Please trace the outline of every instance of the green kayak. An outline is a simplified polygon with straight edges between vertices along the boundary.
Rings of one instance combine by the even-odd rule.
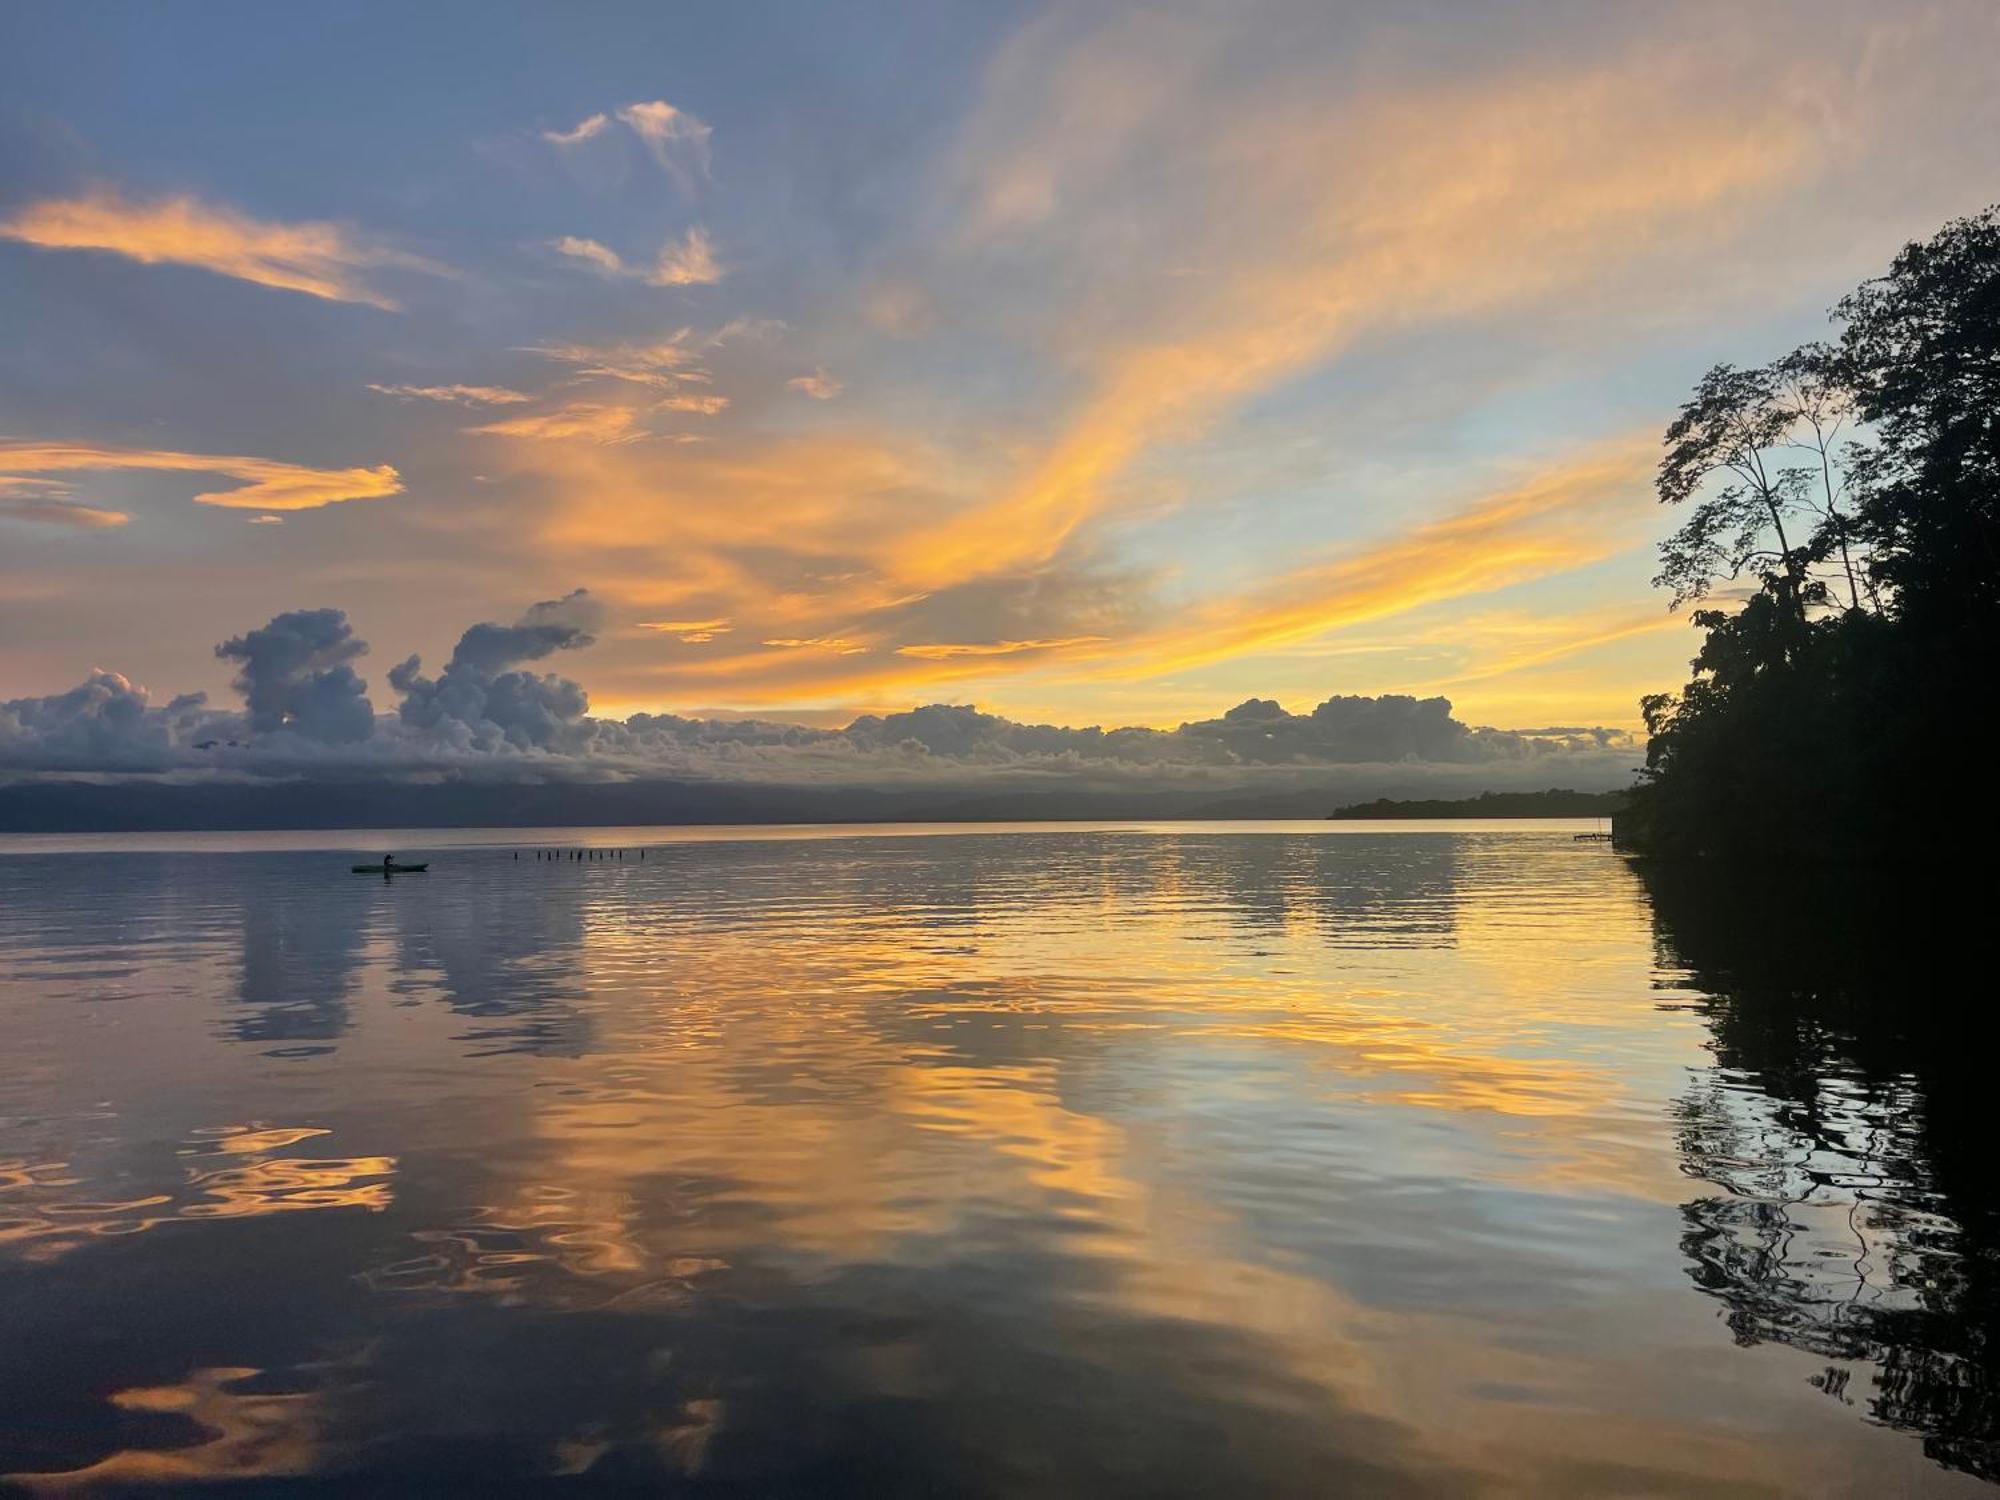
[[[402,864],[375,864],[352,865],[352,872],[359,874],[376,874],[421,873],[427,871],[428,863]]]

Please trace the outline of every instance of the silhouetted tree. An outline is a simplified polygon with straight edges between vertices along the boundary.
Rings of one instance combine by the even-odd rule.
[[[1839,348],[1842,376],[1876,439],[1860,474],[1857,531],[1873,547],[1873,571],[1910,623],[1932,631],[1985,630],[1988,649],[2000,604],[2000,207],[1948,224],[1930,241],[1905,247],[1886,276],[1862,286],[1835,310],[1844,326]]]
[[[1773,857],[1883,854],[1941,827],[1965,835],[1963,806],[1948,824],[1935,815],[1941,780],[1949,797],[1977,795],[1960,707],[2000,666],[2000,210],[1989,209],[1901,252],[1888,273],[1837,305],[1838,341],[1806,346],[1759,370],[1717,366],[1705,375],[1668,430],[1656,488],[1663,503],[1692,506],[1686,522],[1662,544],[1658,585],[1673,590],[1672,608],[1710,599],[1718,584],[1754,580],[1754,591],[1734,609],[1709,606],[1692,615],[1705,637],[1686,687],[1641,701],[1651,738],[1645,775],[1620,830],[1630,846],[1653,853]],[[1974,814],[1991,827],[1990,804]]]

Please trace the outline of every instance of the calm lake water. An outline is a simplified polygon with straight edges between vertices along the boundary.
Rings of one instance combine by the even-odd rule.
[[[233,1479],[252,1491],[475,1493],[624,1487],[705,1494],[1951,1495],[2000,1474],[1995,1215],[1986,1086],[1952,1036],[1949,994],[1896,943],[1855,946],[1865,918],[1808,914],[1794,943],[1768,902],[1647,886],[1621,857],[1551,825],[1170,825],[1130,828],[324,835],[0,841],[0,1471],[22,1486],[148,1489]],[[355,877],[353,847],[432,860],[427,876]],[[624,845],[625,859],[535,861],[534,848]]]

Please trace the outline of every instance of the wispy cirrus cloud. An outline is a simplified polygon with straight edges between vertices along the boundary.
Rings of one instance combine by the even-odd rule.
[[[448,276],[450,270],[434,261],[377,243],[340,224],[321,221],[286,223],[263,220],[185,195],[142,202],[127,199],[108,189],[79,197],[45,199],[27,205],[0,222],[0,237],[44,249],[114,254],[144,264],[179,264],[267,287],[394,311],[399,304],[367,283],[367,272],[389,269]]]
[[[813,399],[824,401],[838,397],[844,389],[844,383],[821,368],[809,374],[794,377],[787,381],[787,387]]]
[[[125,512],[83,504],[70,498],[72,487],[55,481],[35,480],[0,473],[0,519],[20,521],[82,531],[108,530],[125,526],[132,518]]]
[[[501,387],[459,384],[425,386],[369,383],[367,389],[405,401],[418,400],[440,403],[475,406],[525,403],[533,398],[525,393]]]
[[[896,655],[924,660],[942,661],[968,657],[994,657],[1046,652],[1066,648],[1100,643],[1107,638],[1100,636],[1080,636],[1063,638],[973,642],[922,643],[904,645],[896,648]]]
[[[668,396],[654,404],[654,410],[678,412],[706,416],[716,415],[730,406],[729,398],[721,394],[688,392]]]
[[[571,402],[549,412],[527,414],[467,428],[468,433],[537,441],[581,440],[601,444],[629,442],[645,435],[637,427],[637,414],[629,407],[587,402]]]
[[[564,256],[585,263],[608,275],[621,276],[627,273],[625,262],[616,252],[594,239],[576,236],[563,236],[550,243],[551,247]]]
[[[683,287],[718,284],[725,276],[725,268],[717,261],[710,236],[701,226],[694,226],[678,239],[668,239],[650,264],[629,262],[616,251],[593,239],[566,235],[550,243],[559,254],[613,278],[638,280],[659,287]]]
[[[708,642],[732,629],[733,623],[727,616],[708,619],[669,621],[639,621],[638,629],[673,635],[684,644],[698,644]]]
[[[198,493],[191,497],[196,503],[226,508],[274,512],[301,511],[354,500],[390,497],[403,491],[400,474],[392,465],[323,469],[257,457],[203,454],[28,441],[0,441],[0,471],[34,474],[58,472],[164,471],[218,474],[239,481],[239,488]]]
[[[660,167],[689,193],[709,174],[712,129],[706,123],[662,99],[633,103],[617,110],[617,118],[636,134]]]
[[[828,652],[837,655],[856,655],[868,650],[866,645],[844,637],[782,637],[765,639],[760,644],[765,647],[783,650]]]
[[[630,103],[610,112],[593,112],[568,129],[542,129],[539,138],[559,151],[571,151],[608,138],[614,121],[625,128],[650,160],[685,194],[692,196],[710,175],[712,128],[698,117],[662,99]]]
[[[1327,101],[1314,68],[1276,65],[1246,90],[1229,62],[1227,29],[1148,27],[1129,14],[1098,27],[1034,26],[995,69],[959,161],[962,258],[1044,283],[1088,289],[1045,333],[1081,373],[1083,394],[1007,491],[969,511],[911,531],[895,564],[901,576],[928,584],[1047,562],[1096,517],[1133,495],[1123,481],[1147,454],[1198,440],[1248,399],[1331,363],[1365,337],[1510,314],[1591,294],[1678,244],[1708,244],[1825,158],[1824,123],[1754,90],[1722,93],[1710,54],[1648,46],[1571,73],[1536,65]],[[1173,257],[1132,257],[1133,245],[1175,246]],[[1834,74],[1811,82],[1837,92]]]
[[[560,147],[575,146],[600,136],[610,124],[609,116],[599,111],[584,118],[570,130],[544,130],[540,133],[543,140]]]
[[[1642,540],[1648,515],[1632,502],[1646,493],[1658,450],[1649,432],[1589,445],[1449,512],[1323,562],[1309,563],[1262,584],[1253,592],[1218,598],[1192,608],[1172,626],[1117,644],[1121,672],[1156,676],[1234,657],[1247,656],[1454,600],[1469,598],[1586,566]]]
[[[692,286],[717,284],[723,279],[724,270],[716,259],[710,237],[705,229],[695,225],[678,241],[670,241],[663,246],[645,279],[651,284],[661,286]]]
[[[851,573],[821,566],[775,595],[767,577],[737,569],[689,577],[690,594],[729,608],[742,648],[652,665],[648,672],[656,693],[728,694],[733,703],[774,707],[838,701],[883,702],[967,683],[993,684],[1024,671],[1054,672],[1071,683],[1143,681],[1228,661],[1264,659],[1315,640],[1376,640],[1385,622],[1568,574],[1640,543],[1652,516],[1643,500],[1656,451],[1648,432],[1577,447],[1511,473],[1428,516],[1255,582],[1175,601],[1153,593],[1146,578],[1066,585],[1049,569],[1023,574],[1009,599],[987,579],[909,595],[863,561],[894,548],[903,497],[924,493],[888,453],[804,444],[782,473],[720,453],[695,460],[618,449],[591,472],[594,523],[573,510],[552,520],[544,538],[559,554],[624,555],[653,528],[674,529],[673,560],[790,555],[794,568],[809,556],[850,559]],[[686,492],[734,494],[745,514],[738,522],[673,504],[671,497]],[[1016,622],[1068,624],[1061,635],[1004,634]],[[627,460],[643,464],[646,480],[617,472]],[[1551,661],[1571,648],[1550,644]]]
[[[661,390],[677,390],[686,382],[707,383],[709,377],[692,345],[692,331],[684,329],[667,338],[645,343],[621,343],[601,344],[559,343],[530,346],[528,351],[569,367],[578,378],[609,379]]]

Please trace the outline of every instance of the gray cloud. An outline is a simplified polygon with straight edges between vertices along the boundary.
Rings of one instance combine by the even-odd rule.
[[[314,742],[341,744],[367,740],[375,729],[375,715],[364,684],[349,663],[367,652],[366,643],[356,638],[343,611],[331,608],[288,612],[275,617],[265,626],[216,646],[217,657],[242,663],[235,685],[245,697],[253,733],[292,731]]]
[[[149,709],[147,694],[118,673],[98,671],[64,694],[0,702],[0,766],[76,768],[94,770],[152,770],[168,768],[205,720],[204,695],[198,693],[175,698],[162,709]]]
[[[489,754],[509,745],[518,750],[574,751],[585,747],[588,698],[579,684],[560,676],[513,670],[524,663],[593,644],[602,611],[582,588],[561,599],[536,603],[512,626],[482,623],[465,631],[439,678],[423,677],[419,657],[413,655],[391,670],[388,680],[405,697],[399,712],[402,724],[428,732],[462,750]]]
[[[742,785],[960,789],[969,795],[1002,788],[1216,793],[1352,786],[1382,791],[1562,783],[1605,786],[1628,782],[1640,752],[1631,734],[1605,728],[1490,729],[1460,722],[1445,698],[1332,696],[1304,714],[1260,698],[1173,729],[1025,724],[966,705],[935,704],[859,718],[839,730],[757,719],[722,720],[639,713],[623,720],[592,718],[583,687],[562,675],[525,670],[529,664],[592,644],[602,611],[585,590],[531,606],[514,624],[480,623],[465,631],[438,677],[427,677],[414,655],[388,673],[401,701],[396,713],[377,717],[351,664],[367,651],[339,610],[294,611],[217,648],[218,656],[239,662],[244,712],[208,708],[198,694],[151,708],[146,693],[115,673],[99,672],[69,693],[0,703],[0,767],[17,774],[160,773],[188,776],[452,777],[472,781],[703,781]]]

